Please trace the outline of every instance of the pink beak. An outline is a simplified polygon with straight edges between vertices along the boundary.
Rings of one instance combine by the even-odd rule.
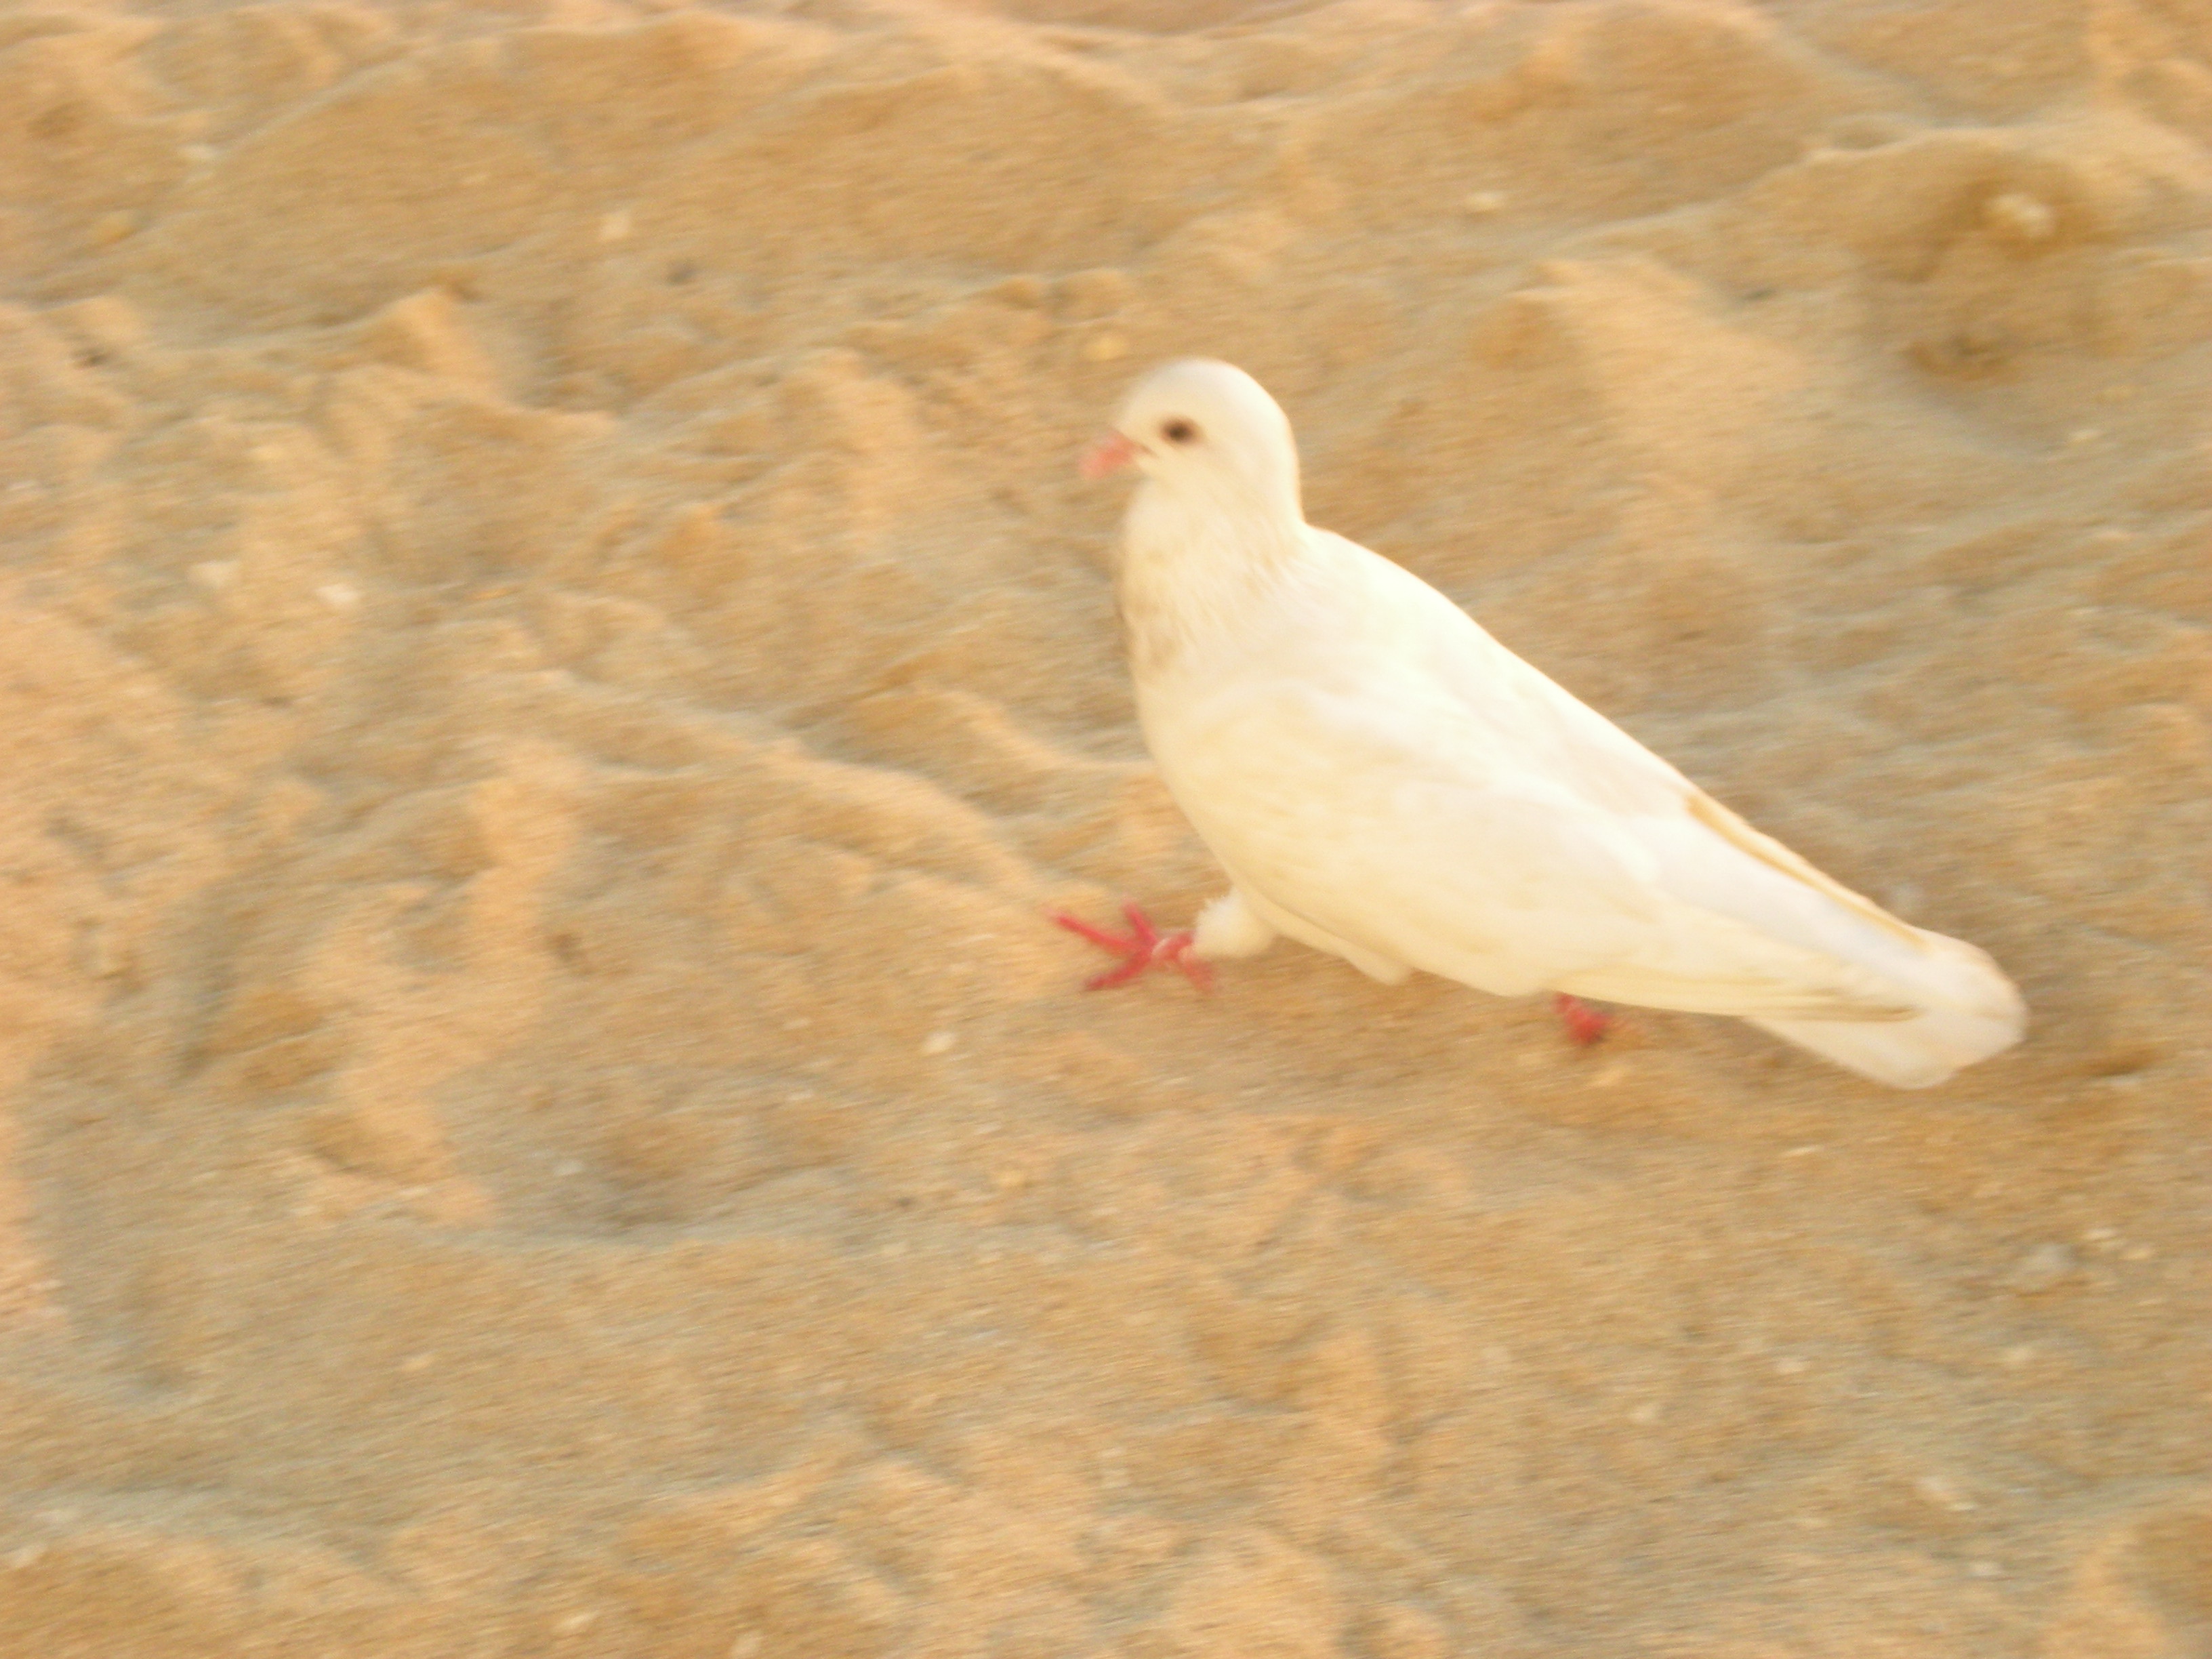
[[[1093,442],[1083,453],[1079,469],[1085,478],[1094,480],[1102,479],[1133,463],[1139,452],[1136,443],[1121,432],[1110,430]]]

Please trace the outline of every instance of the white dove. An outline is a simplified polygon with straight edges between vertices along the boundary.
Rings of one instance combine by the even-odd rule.
[[[1285,415],[1257,381],[1230,364],[1201,360],[1172,363],[1142,380],[1084,465],[1091,477],[1133,463],[1144,476],[1128,510],[1115,582],[1144,735],[1169,789],[1232,882],[1189,931],[1161,936],[1131,905],[1132,937],[1057,918],[1127,960],[1092,983],[1117,983],[1164,963],[1205,981],[1205,961],[1255,954],[1283,933],[1392,984],[1419,969],[1499,996],[1554,991],[1583,1041],[1603,1026],[1575,997],[1739,1017],[1863,1076],[1904,1089],[1929,1086],[2015,1042],[2025,1029],[2024,1003],[1991,958],[1972,945],[1905,924],[1752,828],[1634,739],[1503,647],[1446,597],[1382,556],[1304,522],[1294,439]]]

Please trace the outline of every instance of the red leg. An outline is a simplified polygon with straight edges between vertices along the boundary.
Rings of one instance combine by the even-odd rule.
[[[1189,929],[1161,935],[1135,902],[1124,904],[1123,914],[1132,930],[1127,936],[1114,933],[1065,913],[1050,913],[1051,921],[1122,960],[1120,964],[1086,980],[1085,988],[1096,990],[1129,982],[1155,967],[1165,964],[1177,969],[1201,991],[1210,988],[1212,975],[1207,964],[1190,953],[1194,936]]]
[[[1599,1041],[1613,1023],[1613,1016],[1572,995],[1562,993],[1555,994],[1555,1010],[1565,1026],[1570,1038],[1577,1047],[1587,1047]]]

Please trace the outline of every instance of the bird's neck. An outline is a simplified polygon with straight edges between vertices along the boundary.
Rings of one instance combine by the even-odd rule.
[[[1190,667],[1194,660],[1213,657],[1246,636],[1297,558],[1307,530],[1297,505],[1169,490],[1148,480],[1131,501],[1115,579],[1115,599],[1123,623],[1133,672],[1140,681]]]

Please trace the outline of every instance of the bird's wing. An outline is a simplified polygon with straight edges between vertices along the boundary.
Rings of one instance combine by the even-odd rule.
[[[1180,803],[1224,863],[1264,899],[1315,929],[1376,954],[1506,995],[1567,986],[1600,973],[1609,976],[1602,994],[1660,1006],[1803,1018],[1896,1018],[1904,1010],[1877,981],[1672,895],[1649,816],[1598,806],[1522,757],[1426,676],[1399,674],[1351,695],[1304,678],[1253,680],[1213,699],[1174,743],[1170,773]]]
[[[1908,924],[1822,872],[1788,847],[1754,829],[1619,727],[1498,643],[1443,595],[1371,554],[1364,580],[1421,635],[1431,670],[1510,741],[1518,738],[1521,761],[1591,805],[1620,816],[1651,864],[1651,878],[1668,900],[1751,930],[1771,944],[1828,960],[1863,1012],[1856,1018],[1894,1018],[1896,1006],[1953,1009],[1998,1022],[2020,1019],[2019,994],[1985,954],[1972,945]]]
[[[1326,538],[1337,604],[1327,628],[1291,642],[1270,666],[1253,664],[1176,722],[1163,762],[1187,812],[1225,864],[1285,912],[1370,951],[1504,994],[1556,987],[1656,1006],[1798,1019],[1894,1020],[1911,1013],[1930,936],[1898,921],[1729,813],[1643,746],[1493,641],[1443,595],[1357,544]]]

